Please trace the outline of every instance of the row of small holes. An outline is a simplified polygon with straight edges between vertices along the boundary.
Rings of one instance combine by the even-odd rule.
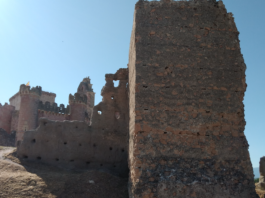
[[[33,139],[32,142],[35,143],[36,141],[36,139]],[[67,142],[64,142],[64,145],[67,145]],[[93,147],[96,147],[96,144],[93,144]],[[110,147],[109,150],[112,150],[112,147]],[[124,149],[120,150],[123,152],[124,152]],[[79,145],[80,146],[82,146],[81,142]]]
[[[26,159],[29,157],[25,155],[22,157]],[[40,158],[38,155],[37,160],[41,160],[41,156]],[[59,161],[58,157],[57,159],[56,157],[55,161]],[[70,162],[74,162],[73,158],[71,161],[70,159]],[[87,165],[91,163],[90,162],[86,162]],[[100,166],[103,166],[103,164],[100,164]],[[116,167],[116,165],[113,165],[113,167]]]

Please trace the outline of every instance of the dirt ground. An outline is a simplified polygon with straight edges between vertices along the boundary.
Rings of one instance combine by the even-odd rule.
[[[98,171],[72,171],[38,163],[21,160],[15,157],[15,149],[10,147],[0,147],[0,198],[44,198],[128,198],[128,191],[127,189],[128,179],[120,178],[110,174]]]

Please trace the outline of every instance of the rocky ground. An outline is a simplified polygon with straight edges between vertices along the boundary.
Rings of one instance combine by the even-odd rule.
[[[98,198],[128,198],[128,193],[127,186],[128,180],[126,179],[117,177],[110,174],[98,171],[72,171],[38,163],[34,163],[21,160],[15,157],[15,148],[0,147],[0,197],[7,198],[25,198],[23,197],[32,198]]]

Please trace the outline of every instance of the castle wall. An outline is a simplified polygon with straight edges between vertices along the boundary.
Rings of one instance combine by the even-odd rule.
[[[5,129],[0,128],[0,146],[3,146],[14,147],[15,145],[16,132],[13,132],[9,133],[4,130]]]
[[[140,1],[136,5],[130,49],[129,71],[130,121],[130,146],[129,155],[130,175],[130,196],[135,198],[146,197],[237,197],[257,197],[253,179],[253,172],[248,150],[248,145],[244,132],[245,127],[243,97],[246,89],[245,76],[246,67],[239,46],[238,32],[231,13],[227,12],[221,1],[160,1],[156,2]]]
[[[72,102],[74,103],[70,103],[70,120],[74,120],[85,121],[86,114],[87,110],[87,105],[81,102],[82,103],[76,102]]]
[[[24,138],[18,148],[18,157],[34,161],[39,161],[50,164],[62,166],[67,168],[90,169],[95,169],[104,170],[122,176],[128,176],[128,125],[128,93],[126,85],[128,81],[128,73],[127,69],[121,69],[115,74],[106,74],[106,84],[102,91],[103,101],[94,108],[91,127],[86,122],[74,121],[54,121],[55,117],[48,117],[54,114],[51,112],[46,112],[43,110],[39,110],[39,115],[44,112],[46,117],[53,119],[53,121],[42,118],[39,119],[39,127],[35,130],[25,132]],[[76,93],[75,96],[70,95],[69,100],[69,104],[82,104],[86,102],[86,98]],[[119,87],[114,87],[113,80],[120,80]],[[101,110],[101,116],[97,113]],[[44,106],[40,103],[41,107],[46,108]]]
[[[93,130],[97,131],[97,133],[101,133],[107,138],[116,140],[125,150],[127,154],[128,150],[128,124],[129,120],[128,111],[128,89],[127,85],[128,81],[128,69],[120,69],[114,74],[106,74],[105,77],[106,82],[105,86],[101,89],[101,94],[103,98],[102,102],[95,106],[93,110],[92,123]],[[114,87],[113,80],[119,80],[119,84],[118,87]]]
[[[69,116],[68,114],[64,114],[52,112],[48,111],[38,110],[38,119],[43,118],[45,118],[49,120],[59,121],[70,120]]]
[[[40,97],[40,101],[44,102],[42,103],[49,102],[51,104],[55,103],[56,94],[48,92],[42,91],[42,93]]]
[[[15,107],[7,104],[6,102],[5,105],[2,106],[1,102],[0,104],[0,128],[4,129],[7,133],[10,133],[11,131],[12,112],[14,111]]]
[[[20,108],[21,97],[20,97],[19,93],[17,93],[9,99],[10,105],[14,106],[15,108],[15,110],[19,110]]]
[[[18,129],[18,125],[19,115],[19,111],[16,110],[12,112],[11,127],[11,131],[17,131]]]
[[[38,110],[39,100],[41,93],[41,87],[33,87],[31,90],[29,86],[21,85],[20,88],[21,104],[24,104],[20,106],[19,117],[18,126],[17,137],[17,141],[21,141],[23,138],[25,131],[30,130],[36,129],[38,121]]]

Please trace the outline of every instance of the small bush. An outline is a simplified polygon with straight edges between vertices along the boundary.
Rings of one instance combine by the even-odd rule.
[[[255,183],[259,183],[259,178],[256,178],[254,179]]]

